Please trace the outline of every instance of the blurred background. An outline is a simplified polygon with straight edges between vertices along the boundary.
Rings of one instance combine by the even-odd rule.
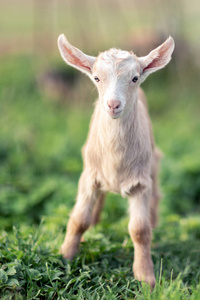
[[[81,148],[86,138],[90,119],[97,94],[90,80],[82,74],[66,65],[62,60],[57,48],[57,36],[63,32],[72,44],[91,56],[112,47],[133,51],[139,56],[143,56],[163,42],[170,35],[175,39],[176,47],[172,60],[166,68],[150,76],[143,85],[148,98],[149,107],[157,143],[164,153],[161,169],[161,181],[163,197],[160,208],[162,217],[178,219],[182,216],[193,216],[193,226],[199,226],[200,170],[200,98],[200,86],[199,82],[200,68],[199,50],[200,46],[200,4],[198,0],[161,1],[157,0],[100,0],[47,0],[29,0],[1,0],[0,7],[0,180],[0,227],[9,231],[14,224],[27,225],[38,224],[44,215],[48,226],[65,229],[66,221],[76,196],[77,184],[82,168]],[[115,221],[126,214],[127,204],[120,196],[110,195],[103,213],[103,220]]]

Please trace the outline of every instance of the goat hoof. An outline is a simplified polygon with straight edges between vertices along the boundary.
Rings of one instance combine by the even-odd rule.
[[[153,276],[140,276],[142,277],[138,276],[135,276],[135,278],[143,284],[144,284],[144,283],[149,285],[152,291],[154,289],[156,281],[155,278],[154,274]]]
[[[82,236],[80,241],[81,243],[85,242],[85,240],[83,236]]]
[[[149,285],[151,289],[152,290],[155,286],[156,281],[153,270],[152,271],[153,267],[152,265],[149,269],[148,267],[144,269],[145,268],[137,268],[135,265],[134,268],[134,277],[139,281],[143,283],[149,284]]]
[[[72,260],[76,254],[78,250],[79,249],[74,248],[70,246],[69,247],[63,244],[61,247],[60,252],[61,255],[62,253],[63,258],[67,260]]]

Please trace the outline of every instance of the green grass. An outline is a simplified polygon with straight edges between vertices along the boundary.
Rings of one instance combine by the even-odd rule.
[[[76,196],[77,184],[82,168],[81,148],[86,138],[92,109],[92,95],[89,91],[88,104],[72,105],[50,101],[49,97],[41,92],[36,83],[36,76],[41,69],[40,64],[36,57],[21,56],[10,59],[1,59],[0,80],[0,204],[0,294],[2,299],[162,299],[200,299],[200,271],[199,267],[200,255],[200,221],[199,217],[200,165],[198,150],[200,146],[199,135],[200,126],[198,112],[199,106],[196,88],[191,89],[192,83],[187,85],[175,80],[176,76],[172,67],[167,74],[162,71],[148,80],[144,87],[147,92],[157,143],[164,152],[161,174],[163,197],[160,207],[160,222],[158,228],[154,230],[152,244],[152,257],[154,262],[156,278],[156,286],[151,294],[148,286],[142,286],[132,276],[133,247],[127,229],[128,220],[127,209],[127,201],[116,195],[109,194],[102,216],[102,222],[85,234],[85,241],[81,245],[79,253],[72,262],[65,262],[59,254],[59,249],[64,237],[67,221]],[[167,88],[173,85],[173,89]]]
[[[200,290],[199,281],[199,269],[197,263],[200,258],[199,248],[200,242],[195,240],[194,236],[189,238],[190,246],[187,241],[180,241],[179,236],[181,231],[187,230],[199,227],[199,221],[194,224],[179,224],[178,220],[174,220],[168,221],[168,226],[161,226],[156,232],[158,244],[153,243],[152,256],[155,263],[155,267],[157,282],[155,290],[150,294],[148,286],[141,287],[139,283],[133,279],[131,270],[132,262],[132,246],[126,231],[127,219],[125,218],[118,223],[114,223],[106,226],[106,231],[104,223],[86,234],[86,241],[81,246],[80,254],[70,263],[64,263],[58,253],[58,244],[61,242],[62,234],[58,235],[59,225],[56,229],[46,220],[36,228],[27,227],[23,227],[19,230],[14,227],[13,234],[9,236],[6,234],[1,238],[2,248],[1,260],[4,262],[0,275],[1,281],[1,289],[5,297],[14,295],[20,299],[21,294],[28,299],[97,299],[101,298],[106,299],[131,299],[136,296],[139,299],[188,299],[189,295],[193,299],[198,299],[198,294]],[[127,240],[126,245],[122,246],[123,240]],[[174,226],[177,227],[174,233]]]

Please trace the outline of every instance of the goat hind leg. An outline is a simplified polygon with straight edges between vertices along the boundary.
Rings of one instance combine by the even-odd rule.
[[[160,161],[162,155],[159,149],[157,148],[155,148],[154,157],[154,161],[152,167],[152,193],[150,205],[150,216],[151,224],[152,228],[155,228],[157,224],[158,216],[158,207],[161,196],[160,193],[158,177]]]
[[[94,225],[95,225],[100,222],[100,218],[101,212],[103,208],[104,204],[105,195],[104,193],[99,191],[98,198],[93,209],[92,216],[92,220],[91,224]]]

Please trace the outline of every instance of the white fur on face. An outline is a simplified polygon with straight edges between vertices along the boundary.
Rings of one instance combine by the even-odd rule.
[[[140,77],[140,65],[138,60],[136,56],[132,53],[115,49],[110,49],[109,51],[105,51],[98,56],[96,61],[93,67],[93,76],[99,78],[100,82],[95,82],[97,86],[99,93],[100,100],[103,104],[104,109],[107,113],[109,111],[108,104],[107,104],[109,100],[116,100],[120,101],[121,105],[117,110],[117,114],[114,118],[118,118],[124,111],[128,102],[133,102],[135,92],[137,95],[137,91],[139,84],[139,79],[135,84],[132,80],[135,76]]]

